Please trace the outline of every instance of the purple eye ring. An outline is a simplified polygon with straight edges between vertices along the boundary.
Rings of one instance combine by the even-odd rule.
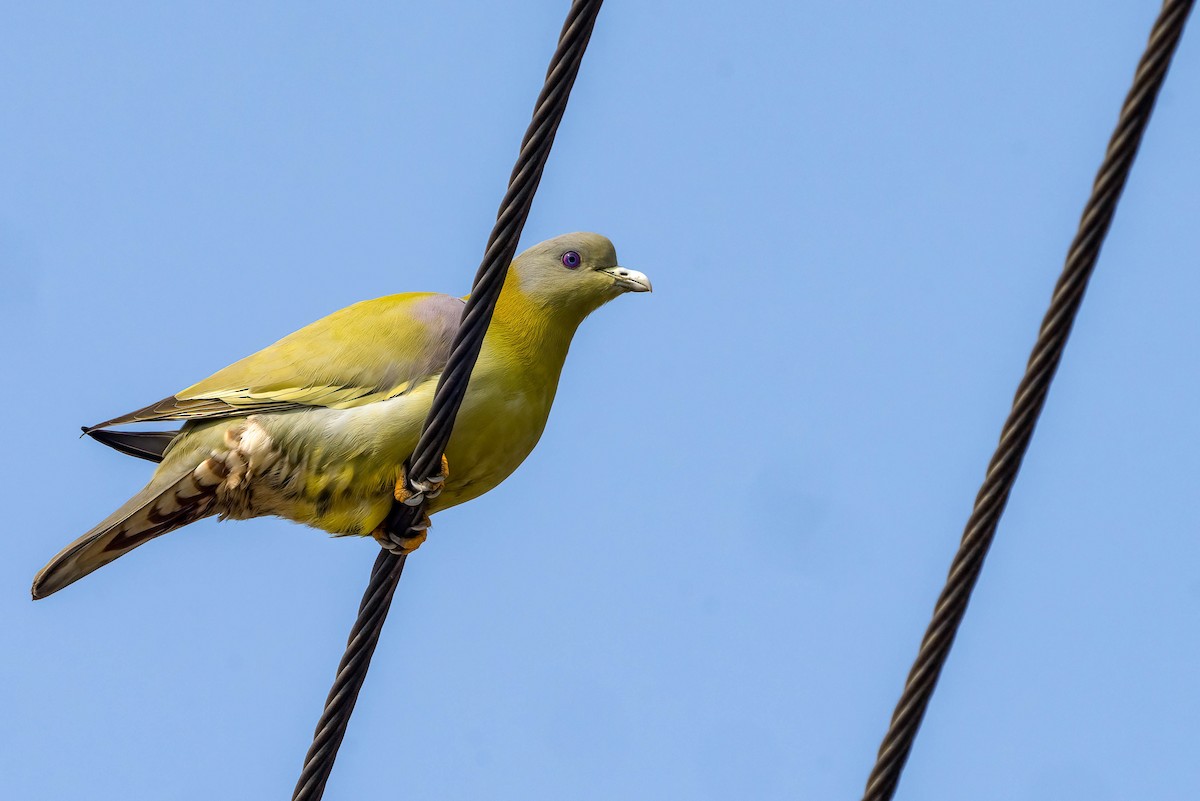
[[[562,264],[569,269],[576,269],[581,265],[582,261],[580,254],[575,251],[567,251],[562,254],[561,259]]]

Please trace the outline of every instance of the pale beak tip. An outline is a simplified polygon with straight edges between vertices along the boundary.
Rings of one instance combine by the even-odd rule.
[[[616,285],[625,291],[634,292],[653,292],[650,279],[643,273],[627,268],[617,266],[603,270],[616,278]]]

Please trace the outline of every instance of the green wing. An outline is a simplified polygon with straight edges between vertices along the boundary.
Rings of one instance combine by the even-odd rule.
[[[446,364],[465,301],[436,293],[409,293],[365,301],[340,310],[223,369],[204,380],[157,403],[88,428],[86,432],[122,424],[152,421],[213,419],[310,407],[349,408],[402,395],[440,373]]]

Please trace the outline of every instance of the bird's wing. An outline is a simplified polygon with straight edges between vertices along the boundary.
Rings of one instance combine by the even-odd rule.
[[[93,429],[89,430],[85,427],[84,432],[98,441],[122,453],[158,463],[162,461],[167,450],[180,433],[179,429],[166,431],[117,431]]]
[[[461,299],[434,293],[408,293],[361,302],[332,314],[223,369],[204,380],[157,403],[85,429],[91,431],[117,425],[149,421],[213,419],[310,407],[348,408],[402,395],[443,371],[465,302]]]

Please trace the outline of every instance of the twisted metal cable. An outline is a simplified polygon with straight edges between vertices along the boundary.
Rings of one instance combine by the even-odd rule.
[[[892,797],[926,709],[954,639],[1032,435],[1102,245],[1181,34],[1194,0],[1166,0],[1154,25],[1082,217],[1010,411],[947,578],[869,778],[862,801],[889,801]]]
[[[442,372],[423,432],[406,471],[410,489],[438,471],[473,368],[537,188],[603,0],[573,0],[524,139],[482,261],[469,296],[446,369]],[[293,801],[317,801],[321,798],[405,564],[405,557],[380,549],[354,625],[293,795]],[[422,509],[395,503],[385,522],[389,534],[405,534],[417,520]]]

